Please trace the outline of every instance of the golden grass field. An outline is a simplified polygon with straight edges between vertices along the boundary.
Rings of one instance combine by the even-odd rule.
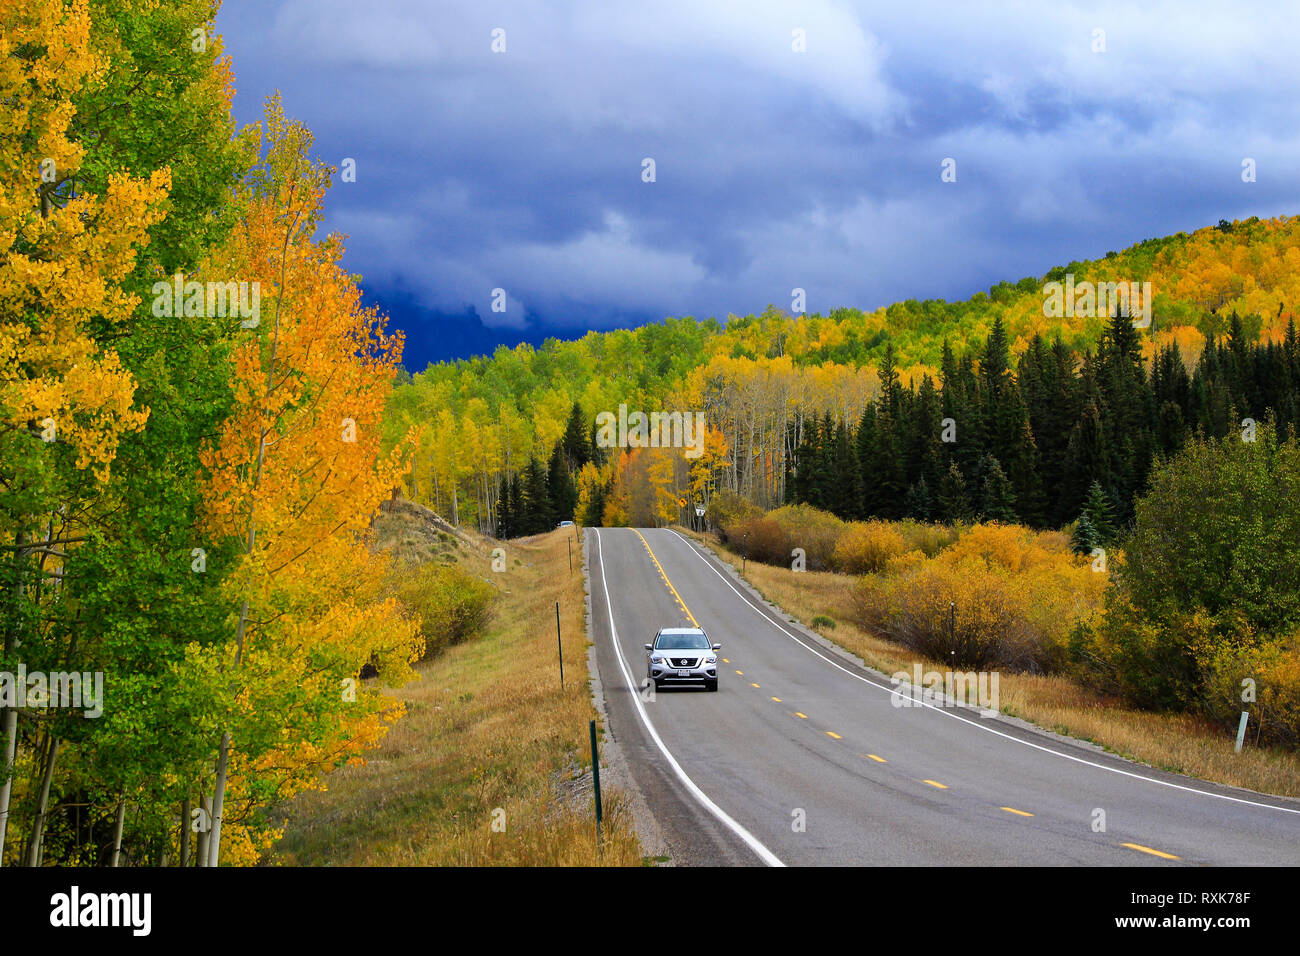
[[[1109,751],[1156,768],[1266,793],[1300,798],[1300,755],[1279,749],[1244,747],[1240,755],[1234,751],[1235,739],[1205,721],[1189,716],[1143,712],[1103,697],[1065,677],[1000,672],[999,679],[1000,711],[1055,732],[1089,741]],[[921,657],[898,644],[862,630],[853,622],[852,576],[830,572],[800,572],[750,561],[743,577],[767,599],[807,626],[818,615],[833,619],[835,626],[812,628],[886,674],[911,670],[915,662],[925,670],[946,671],[948,664]],[[723,546],[716,537],[678,529],[709,546],[720,558],[740,569],[742,557]]]
[[[421,679],[391,693],[406,703],[407,712],[363,766],[339,768],[326,778],[326,791],[301,794],[287,806],[284,835],[269,863],[281,865],[632,866],[644,863],[624,797],[603,786],[604,836],[598,851],[591,784],[589,721],[597,716],[589,689],[583,583],[578,542],[574,541],[574,571],[568,571],[567,529],[516,541],[454,546],[457,561],[503,588],[487,633],[416,666]],[[558,600],[564,643],[565,691],[560,690],[555,627],[555,604]],[[489,549],[500,543],[506,548],[507,572],[491,573]]]

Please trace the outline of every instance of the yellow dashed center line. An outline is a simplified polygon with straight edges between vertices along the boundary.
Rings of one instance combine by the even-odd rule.
[[[923,782],[934,787],[941,789],[949,789],[946,785],[930,779],[924,779]]]
[[[692,626],[699,628],[699,624],[669,579],[650,546],[639,530],[633,528],[634,533],[640,538],[660,575]]]
[[[1177,860],[1182,859],[1175,855],[1167,853],[1147,847],[1133,843],[1123,843],[1122,846],[1141,852],[1153,855],[1164,859]]]
[[[737,670],[734,672],[738,675],[744,676],[743,675],[743,671],[739,670]]]
[[[759,688],[760,686],[759,684],[751,682],[751,686],[755,688]]]
[[[827,735],[828,735],[835,739],[842,739],[841,735],[835,733],[830,731],[826,731]]]
[[[795,716],[801,719],[807,719],[807,715],[800,712],[795,712]]]
[[[771,700],[775,702],[782,702],[780,698],[776,697],[771,697]]]
[[[1004,806],[1004,807],[999,808],[1006,812],[1024,817],[1034,817],[1033,813],[1028,812],[1013,808]]]
[[[885,759],[873,754],[866,754],[862,755],[876,762],[883,763],[887,762]]]
[[[722,661],[725,663],[729,664],[732,663],[728,660],[730,659],[722,658]]]

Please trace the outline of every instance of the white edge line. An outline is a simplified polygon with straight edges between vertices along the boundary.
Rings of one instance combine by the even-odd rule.
[[[745,828],[719,807],[691,780],[673,756],[655,730],[642,703],[638,687],[633,681],[618,640],[603,561],[603,549],[600,545],[600,535],[596,532],[596,542],[612,640],[622,672],[632,696],[632,700],[641,719],[654,742],[682,783],[701,805],[745,842],[768,866],[783,867],[784,863]]]
[[[985,724],[962,718],[947,710],[922,700],[913,702],[913,706],[920,705],[969,727],[993,734],[1019,744],[1098,769],[1186,792],[1285,813],[1300,814],[1300,809],[1283,807],[1193,788],[1094,762],[1075,756],[998,731]],[[700,550],[677,531],[664,528],[677,536],[688,548],[698,558],[766,621],[787,637],[852,678],[892,694],[898,690],[852,672],[806,643],[796,635],[763,612],[741,592],[702,554]]]

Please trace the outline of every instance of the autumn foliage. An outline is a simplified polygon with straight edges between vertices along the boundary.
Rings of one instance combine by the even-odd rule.
[[[0,494],[0,671],[69,669],[103,676],[102,717],[0,704],[0,859],[6,864],[254,863],[278,835],[266,810],[375,746],[401,712],[362,671],[404,682],[424,645],[419,619],[388,592],[387,564],[367,547],[371,517],[406,474],[411,444],[381,429],[403,345],[340,265],[341,239],[314,236],[331,170],[310,159],[311,137],[272,101],[261,126],[238,131],[229,110],[233,89],[208,0],[104,3],[0,0]],[[257,284],[261,315],[227,316],[156,307],[149,290],[177,274],[184,281]]]
[[[1080,626],[1072,641],[1081,676],[1143,708],[1190,710],[1205,713],[1233,730],[1242,711],[1253,712],[1263,740],[1294,741],[1300,736],[1294,677],[1297,664],[1295,635],[1300,622],[1300,510],[1294,505],[1300,493],[1300,442],[1280,439],[1271,427],[1262,426],[1253,441],[1232,438],[1198,441],[1155,471],[1151,492],[1138,503],[1136,525],[1114,567],[1116,586],[1107,596],[1104,613]]]
[[[855,595],[861,624],[934,659],[977,668],[1003,667],[1034,672],[1058,671],[1065,666],[1071,625],[1100,604],[1107,575],[1095,572],[1089,563],[1072,554],[1064,534],[1036,532],[1014,525],[980,524],[966,531],[949,547],[928,560],[918,550],[907,560],[860,579]]]

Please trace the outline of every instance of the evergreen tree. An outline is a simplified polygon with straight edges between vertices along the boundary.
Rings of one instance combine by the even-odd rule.
[[[1085,511],[1077,520],[1071,536],[1072,549],[1076,554],[1085,555],[1091,555],[1093,549],[1100,546],[1098,536]]]
[[[592,442],[588,439],[586,418],[580,406],[576,401],[572,408],[561,443],[568,471],[572,475],[576,475],[584,465],[592,460]]]
[[[864,496],[873,508],[872,514],[891,519],[902,517],[908,484],[906,478],[906,439],[903,391],[895,365],[895,355],[892,343],[887,343],[880,369],[881,393],[875,402],[876,410],[869,455],[871,470],[863,473]]]
[[[1119,517],[1127,522],[1132,501],[1145,487],[1154,452],[1152,428],[1155,418],[1154,398],[1145,374],[1139,335],[1130,318],[1116,314],[1111,318],[1098,349],[1096,379],[1106,440],[1104,447],[1109,484],[1117,489],[1123,510]]]
[[[928,521],[932,519],[934,506],[925,476],[923,474],[916,483],[909,488],[907,499],[907,516],[920,521]]]
[[[554,524],[552,513],[547,470],[542,467],[535,457],[530,457],[529,463],[525,471],[523,493],[524,505],[523,516],[520,522],[520,532],[527,535],[542,533],[551,529]]]
[[[548,465],[547,476],[547,486],[549,521],[546,531],[560,521],[573,519],[577,501],[577,490],[568,467],[566,450],[562,440],[555,446]]]
[[[983,476],[981,492],[981,515],[984,520],[1011,523],[1017,522],[1014,490],[997,459],[991,455],[986,455],[982,469]]]
[[[1086,516],[1089,525],[1094,533],[1096,542],[1102,546],[1109,545],[1114,540],[1116,533],[1113,507],[1109,497],[1097,480],[1090,485],[1081,515]]]
[[[528,519],[526,503],[524,496],[523,483],[520,474],[514,474],[509,478],[508,505],[511,517],[511,537],[517,537],[524,533],[523,529]]]
[[[974,519],[974,511],[967,488],[967,483],[956,463],[952,462],[944,477],[939,492],[939,507],[943,520],[968,523]]]
[[[1085,405],[1081,417],[1072,430],[1067,448],[1064,471],[1059,489],[1060,498],[1057,510],[1070,514],[1077,514],[1087,493],[1088,486],[1095,480],[1108,481],[1107,457],[1100,409],[1095,399],[1089,399]]]
[[[859,477],[862,484],[862,494],[859,512],[863,517],[871,517],[879,514],[876,487],[874,453],[875,449],[875,403],[869,402],[864,409],[855,437],[855,444],[859,467]]]
[[[830,503],[833,513],[845,520],[853,520],[861,517],[861,506],[864,490],[862,478],[854,445],[850,438],[847,426],[841,421],[835,428],[833,455],[833,496]]]
[[[511,509],[511,500],[510,491],[511,479],[508,477],[502,481],[498,481],[498,488],[496,512],[496,537],[502,539],[514,537],[514,523],[515,517]]]
[[[825,510],[831,510],[835,500],[835,487],[837,483],[834,471],[834,427],[828,411],[820,423],[811,422],[810,435],[813,441],[812,452],[808,465],[808,496],[806,500],[815,507]]]

